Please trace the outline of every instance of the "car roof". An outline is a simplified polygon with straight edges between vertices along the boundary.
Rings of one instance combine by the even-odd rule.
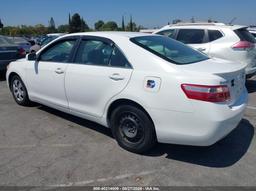
[[[61,36],[67,34],[65,33],[50,33],[45,36]]]
[[[73,33],[65,35],[65,37],[70,36],[94,36],[107,38],[111,39],[116,38],[127,38],[129,39],[134,37],[145,36],[149,36],[153,34],[149,34],[137,32],[122,32],[114,31],[111,31],[107,32],[89,32]]]
[[[223,23],[177,23],[179,24],[167,25],[160,29],[160,31],[164,29],[168,29],[175,28],[179,29],[180,28],[193,28],[210,29],[227,29],[236,30],[238,29],[247,28],[247,26],[239,25],[227,25]]]

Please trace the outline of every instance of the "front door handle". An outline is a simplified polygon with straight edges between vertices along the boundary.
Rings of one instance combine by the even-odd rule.
[[[108,77],[111,79],[115,81],[118,81],[126,79],[120,75],[121,74],[115,73],[110,76]]]
[[[65,71],[60,68],[57,68],[55,71],[55,73],[59,74],[63,74],[64,72]]]

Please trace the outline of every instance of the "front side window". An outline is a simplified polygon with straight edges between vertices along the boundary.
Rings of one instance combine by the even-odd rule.
[[[56,44],[55,44],[45,51],[40,55],[40,61],[61,62],[65,63],[68,62],[71,54],[72,49],[75,43],[75,40],[65,40],[60,42],[59,42]]]
[[[80,45],[75,59],[75,63],[90,65],[106,66],[121,67],[125,67],[125,68],[129,67],[129,63],[119,49],[112,45],[108,43],[98,40],[82,40],[81,44]]]
[[[220,31],[216,30],[208,30],[209,42],[215,41],[216,40],[224,36],[222,34]]]
[[[172,63],[178,64],[179,65],[189,64],[209,59],[207,56],[183,44],[177,41],[167,37],[161,36],[144,36],[140,37],[137,37],[129,39],[134,43],[138,45],[152,53]]]
[[[165,36],[172,38],[174,38],[174,34],[175,30],[173,29],[169,29],[171,30],[165,30],[157,33],[157,34]]]
[[[199,44],[204,43],[204,41],[205,31],[201,29],[180,29],[177,36],[177,40],[182,42],[186,44]]]

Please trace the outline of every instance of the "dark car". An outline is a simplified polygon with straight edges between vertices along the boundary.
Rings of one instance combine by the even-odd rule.
[[[25,50],[27,54],[28,53],[29,53],[31,45],[32,44],[25,39],[26,38],[20,37],[9,37],[7,38],[13,41],[13,42],[21,48]]]
[[[10,62],[18,59],[21,58],[25,57],[25,53],[24,49],[20,48],[11,40],[4,36],[1,36],[0,34],[0,72],[1,72],[5,71],[7,66]]]

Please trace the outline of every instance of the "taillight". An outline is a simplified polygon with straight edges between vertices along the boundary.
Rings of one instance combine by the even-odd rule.
[[[26,55],[26,51],[22,48],[19,48],[18,53],[20,57],[24,57]]]
[[[246,41],[239,41],[239,42],[233,45],[232,48],[235,50],[246,50],[251,49],[255,47],[254,43],[253,43]]]
[[[189,99],[199,100],[203,101],[212,102],[226,102],[230,100],[230,95],[229,88],[225,85],[212,86],[204,85],[186,84],[182,84],[181,87],[184,92]]]

